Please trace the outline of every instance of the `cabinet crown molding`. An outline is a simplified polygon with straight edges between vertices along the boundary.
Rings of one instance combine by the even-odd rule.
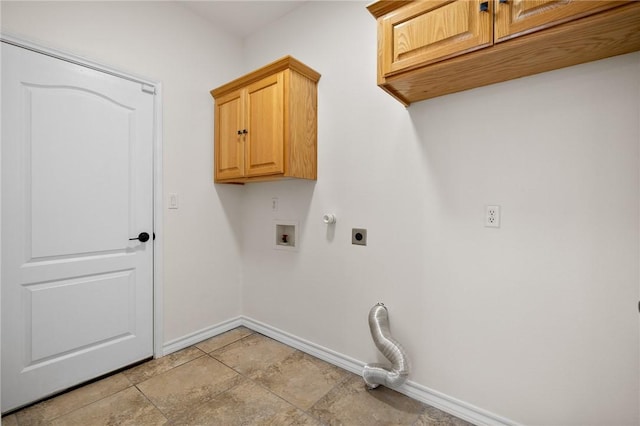
[[[414,0],[382,0],[369,4],[367,7],[368,10],[376,19],[405,5]]]
[[[318,82],[321,76],[318,72],[291,56],[288,55],[236,79],[210,91],[211,95],[215,98],[243,87],[258,81],[266,77],[275,73],[289,69],[293,70],[306,77],[315,83]]]

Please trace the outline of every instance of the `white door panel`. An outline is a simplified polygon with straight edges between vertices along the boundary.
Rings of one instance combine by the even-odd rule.
[[[135,336],[135,312],[132,300],[135,300],[135,270],[117,272],[30,285],[23,287],[27,293],[25,296],[32,313],[25,316],[32,321],[27,328],[31,334],[26,336],[32,345],[29,366],[56,356],[62,356],[80,348],[87,348],[110,340]],[[57,306],[57,313],[55,317],[50,317],[48,306]],[[76,304],[78,299],[84,302],[80,305]]]
[[[71,87],[48,86],[44,87],[25,87],[24,93],[30,113],[24,126],[33,130],[27,153],[27,164],[32,168],[30,189],[31,227],[32,259],[37,258],[123,249],[127,246],[129,231],[134,232],[129,195],[129,176],[133,165],[128,161],[136,140],[133,136],[135,111],[97,94]],[[65,124],[73,117],[89,117],[86,121],[69,126]],[[81,198],[84,203],[76,203]]]
[[[152,292],[153,239],[145,243],[130,239],[142,232],[153,233],[153,95],[143,91],[142,84],[7,44],[2,42],[2,399],[2,411],[9,410],[148,357],[153,354],[152,329],[153,325]]]

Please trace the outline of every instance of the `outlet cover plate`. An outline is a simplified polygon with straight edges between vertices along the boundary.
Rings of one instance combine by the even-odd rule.
[[[500,226],[501,215],[500,214],[500,205],[487,205],[485,209],[485,227],[499,228]]]
[[[367,244],[367,229],[361,228],[352,228],[352,244],[355,245],[359,245],[366,246]]]

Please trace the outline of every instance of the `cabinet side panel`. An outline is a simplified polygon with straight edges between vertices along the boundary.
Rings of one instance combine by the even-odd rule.
[[[317,179],[317,84],[296,72],[291,71],[289,77],[289,102],[288,115],[290,124],[288,141],[285,156],[288,160],[288,169],[286,175],[294,177],[315,180]]]
[[[380,17],[377,21],[377,83],[379,86],[385,83],[385,71],[389,66],[385,62],[385,49],[384,26],[383,19]]]

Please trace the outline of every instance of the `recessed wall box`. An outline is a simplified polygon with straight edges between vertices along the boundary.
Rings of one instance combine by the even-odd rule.
[[[299,244],[298,222],[294,221],[280,220],[274,220],[274,249],[297,251]]]

